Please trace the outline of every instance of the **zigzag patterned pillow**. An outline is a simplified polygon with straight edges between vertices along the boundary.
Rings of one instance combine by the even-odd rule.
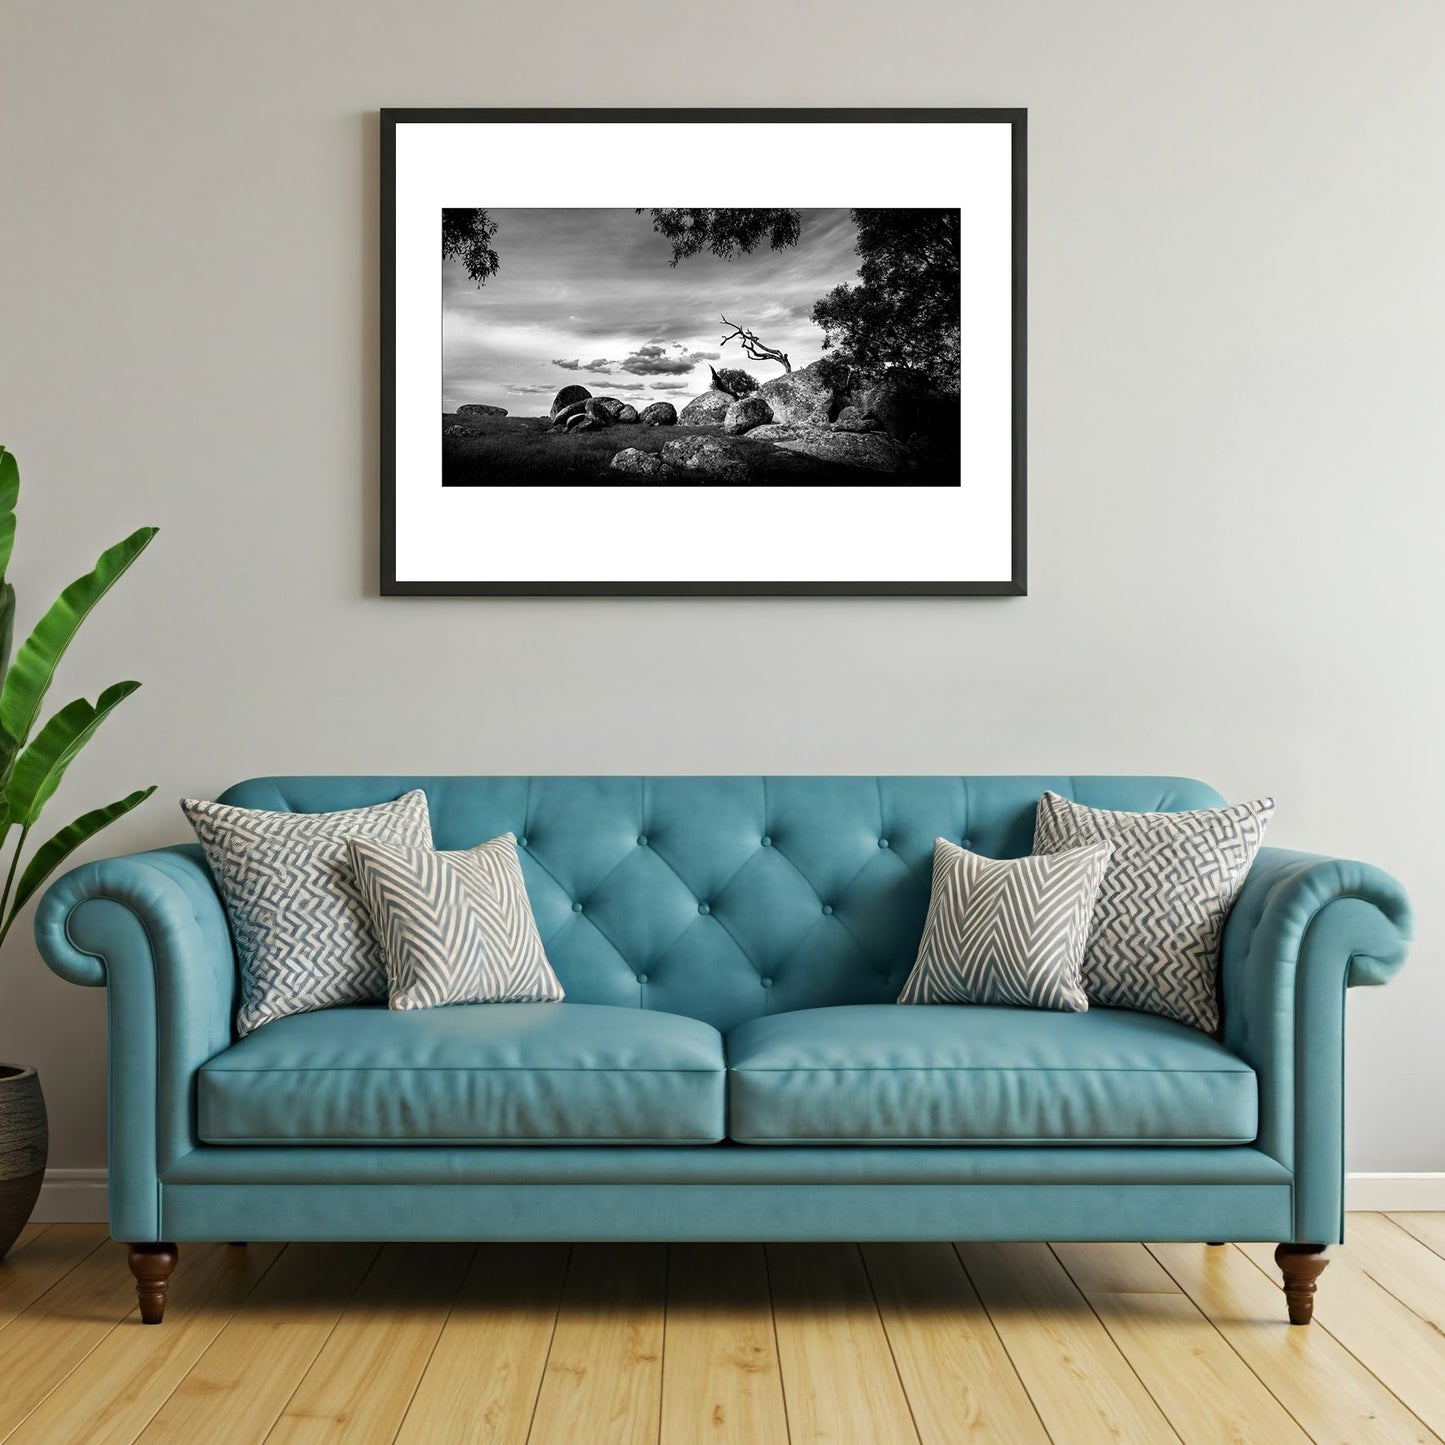
[[[431,832],[425,792],[414,790],[391,802],[359,809],[311,814],[256,810],[193,799],[182,800],[181,807],[199,839],[224,900],[237,947],[242,999],[235,1023],[240,1036],[283,1016],[344,1004],[384,999],[387,988],[386,964],[348,858],[346,837],[362,835],[399,844],[430,846]]]
[[[1088,1003],[1080,982],[1080,968],[1091,915],[1111,851],[1104,843],[1050,856],[1002,860],[986,859],[938,837],[935,842],[931,900],[917,959],[897,1001],[901,1004],[951,1003],[996,1004],[1075,1012],[1087,1011]]]
[[[350,857],[387,960],[390,1009],[408,1010],[464,1003],[556,1002],[565,994],[546,957],[532,913],[518,859],[514,834],[508,833],[466,851],[435,851],[429,848],[398,847],[360,836],[348,840]]]
[[[1224,808],[1165,813],[1132,813],[1093,809],[1046,791],[1037,808],[1034,854],[1049,854],[1095,842],[1110,842],[1114,849],[1095,910],[1083,964],[1084,985],[1091,1002],[1158,1014],[1212,1033],[1219,1026],[1218,975],[1221,940],[1226,918],[1266,833],[1276,804],[1268,798]]]

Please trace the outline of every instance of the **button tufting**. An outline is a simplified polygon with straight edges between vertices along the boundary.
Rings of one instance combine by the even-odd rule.
[[[769,977],[764,977],[759,980],[760,984],[764,989],[770,989],[773,985],[773,980]]]
[[[821,912],[825,915],[832,915],[833,911],[834,911],[831,905],[823,904]]]
[[[760,840],[761,846],[766,847],[772,847],[772,838],[768,835],[763,835]]]
[[[648,981],[648,974],[644,973],[638,973],[635,978],[639,984],[646,984]]]
[[[705,902],[703,902],[698,904],[698,912],[702,915],[706,915],[710,913],[710,906]]]
[[[529,845],[529,840],[525,835],[518,840],[518,846],[522,848],[527,848]]]
[[[648,838],[646,834],[639,834],[636,840],[638,846],[646,846],[648,842]]]
[[[583,912],[583,906],[581,902],[574,902],[572,905],[572,911],[579,914]]]
[[[961,846],[965,848],[972,848],[972,840],[965,836],[961,841]]]
[[[878,841],[878,848],[887,850],[890,846],[890,841],[886,838],[880,838]]]

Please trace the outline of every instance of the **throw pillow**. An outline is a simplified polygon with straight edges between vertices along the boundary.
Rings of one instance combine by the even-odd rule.
[[[1111,850],[1107,844],[1095,844],[1051,856],[1001,860],[987,859],[940,838],[935,841],[931,900],[916,963],[898,998],[900,1004],[949,1003],[998,1004],[1076,1012],[1087,1011],[1088,1003],[1080,982],[1080,967],[1092,913]]]
[[[348,858],[346,838],[359,835],[403,845],[430,845],[431,837],[426,794],[416,789],[391,802],[355,810],[309,814],[249,809],[194,799],[183,799],[181,807],[198,837],[223,898],[235,938],[241,981],[241,1002],[235,1025],[241,1037],[276,1018],[337,1005],[385,999],[387,990],[386,964]]]
[[[1158,1014],[1212,1033],[1219,1026],[1218,975],[1222,932],[1230,909],[1266,833],[1275,805],[1267,798],[1224,808],[1165,813],[1128,813],[1090,808],[1046,791],[1037,808],[1034,853],[1050,854],[1096,842],[1110,842],[1113,851],[1097,902],[1083,965],[1084,988],[1092,1002]]]
[[[354,837],[349,840],[351,860],[387,959],[390,1009],[405,1010],[464,1003],[556,1002],[565,994],[546,957],[526,893],[514,836],[508,833],[469,850],[440,852],[424,847],[401,847],[372,838]]]

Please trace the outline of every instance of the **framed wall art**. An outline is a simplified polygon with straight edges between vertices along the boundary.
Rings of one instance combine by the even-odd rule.
[[[381,112],[382,592],[389,595],[1019,595],[1025,592],[1026,111],[1020,110],[396,110]]]

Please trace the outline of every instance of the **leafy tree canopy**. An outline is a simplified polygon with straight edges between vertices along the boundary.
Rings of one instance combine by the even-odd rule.
[[[825,348],[841,348],[862,371],[876,373],[896,366],[923,372],[935,385],[955,391],[959,383],[960,214],[956,211],[923,210],[855,210],[851,213],[858,228],[859,285],[839,285],[813,305],[812,319],[825,331]]]
[[[462,261],[470,278],[480,286],[499,270],[499,256],[491,244],[498,224],[491,220],[486,208],[444,208],[442,215],[442,259],[458,258]]]
[[[713,374],[716,386],[737,396],[745,396],[758,389],[760,383],[751,374],[740,368],[713,368]]]
[[[779,208],[750,209],[730,208],[652,208],[650,212],[654,229],[672,243],[672,266],[683,259],[707,251],[723,260],[732,260],[735,256],[748,254],[765,241],[774,251],[796,244],[800,237],[800,214],[797,209]]]

